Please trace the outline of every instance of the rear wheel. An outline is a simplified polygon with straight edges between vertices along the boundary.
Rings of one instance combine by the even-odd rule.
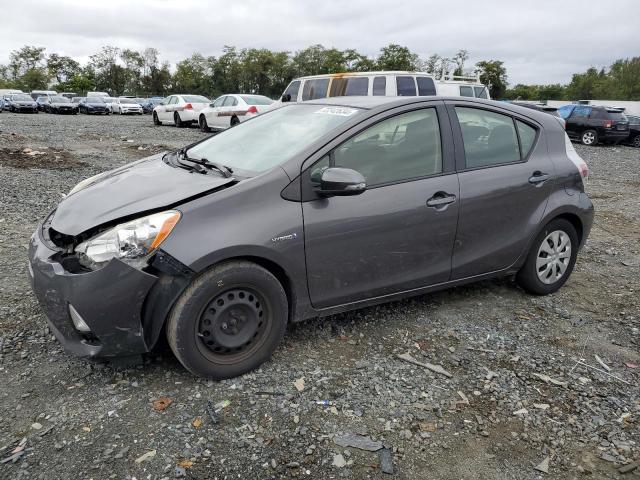
[[[209,127],[205,116],[204,115],[200,115],[199,120],[199,126],[201,131],[205,133],[210,132],[210,128]]]
[[[581,140],[582,144],[590,146],[595,145],[598,143],[598,135],[596,131],[594,130],[587,130],[583,132],[581,136]]]
[[[234,116],[231,118],[230,125],[232,127],[240,123],[240,120],[235,116]]]
[[[153,121],[154,125],[158,126],[162,125],[162,122],[160,121],[156,112],[153,112]]]
[[[181,128],[185,125],[184,124],[181,119],[178,113],[176,111],[174,114],[174,123],[176,127]]]
[[[545,226],[536,238],[524,264],[518,273],[516,278],[519,284],[528,292],[538,295],[545,295],[555,292],[566,282],[574,267],[577,256],[579,243],[577,233],[573,225],[565,219],[555,219]]]
[[[245,261],[234,261],[221,264],[204,273],[194,280],[177,301],[167,321],[167,339],[172,350],[184,367],[194,374],[213,379],[222,379],[234,377],[255,369],[268,359],[284,335],[288,316],[288,305],[285,292],[279,281],[267,270],[253,263]]]

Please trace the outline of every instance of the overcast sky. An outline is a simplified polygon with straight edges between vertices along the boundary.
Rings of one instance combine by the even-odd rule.
[[[400,1],[336,0],[313,1],[301,0],[219,0],[212,2],[188,0],[3,0],[0,17],[0,63],[7,63],[11,51],[27,44],[47,47],[47,52],[72,56],[82,62],[105,45],[136,49],[152,46],[160,50],[161,58],[173,63],[195,52],[217,56],[224,45],[294,51],[313,44],[342,49],[352,48],[373,57],[382,46],[392,43],[404,45],[424,58],[433,53],[451,57],[460,48],[467,49],[471,55],[469,66],[479,60],[496,59],[505,61],[510,83],[567,83],[574,72],[580,72],[591,66],[601,67],[610,65],[615,59],[640,55],[640,0],[618,0],[611,2],[591,0],[498,0],[475,2],[452,0],[410,0]]]

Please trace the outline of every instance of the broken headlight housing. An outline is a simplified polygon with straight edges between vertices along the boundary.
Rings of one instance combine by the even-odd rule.
[[[146,262],[146,258],[167,238],[181,217],[180,211],[172,210],[157,213],[120,224],[76,246],[74,250],[78,255],[81,264],[92,269],[98,268],[105,264],[113,258],[117,258],[138,266],[142,265]]]

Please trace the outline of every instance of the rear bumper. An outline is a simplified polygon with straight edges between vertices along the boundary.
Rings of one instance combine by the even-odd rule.
[[[70,273],[56,260],[58,252],[46,245],[42,239],[39,227],[29,243],[29,279],[34,292],[47,317],[51,330],[67,352],[84,357],[108,357],[139,354],[149,351],[152,345],[145,339],[142,316],[145,300],[158,278],[153,275],[138,270],[118,260],[113,260],[102,269],[86,273]],[[90,333],[79,332],[74,326],[69,311],[71,304],[90,329]]]
[[[180,117],[183,122],[196,122],[200,119],[199,118],[200,111],[198,111],[191,109],[193,110],[183,110],[179,112]]]

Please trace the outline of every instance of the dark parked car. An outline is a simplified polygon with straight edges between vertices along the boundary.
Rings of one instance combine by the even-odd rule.
[[[628,115],[627,117],[629,121],[629,132],[628,143],[636,147],[640,148],[640,116],[634,116]]]
[[[62,114],[78,114],[79,110],[78,104],[72,103],[70,99],[65,97],[59,96],[52,96],[49,103],[45,107],[45,111],[49,113]]]
[[[141,98],[140,100],[140,104],[142,107],[142,111],[145,113],[151,113],[156,106],[160,105],[160,101],[161,103],[163,99],[163,97],[154,97],[150,98]]]
[[[156,155],[80,182],[35,231],[29,245],[29,275],[34,290],[49,319],[51,330],[69,352],[90,357],[140,354],[151,349],[164,331],[177,358],[194,374],[219,379],[243,374],[267,360],[282,338],[288,323],[358,308],[488,278],[514,275],[523,289],[534,294],[554,293],[567,281],[592,225],[593,207],[584,189],[588,170],[555,118],[534,110],[491,101],[467,98],[371,97],[332,98],[289,105],[264,114],[176,152]]]
[[[36,102],[27,94],[14,94],[5,97],[4,103],[5,109],[11,112],[17,113],[21,112],[34,113],[38,113],[38,107]]]
[[[83,97],[78,103],[80,113],[91,114],[100,114],[109,115],[110,111],[109,106],[99,97]]]
[[[627,119],[622,110],[618,109],[599,106],[594,106],[573,104],[563,106],[558,109],[559,114],[566,122],[566,131],[570,138],[579,140],[586,145],[595,145],[600,142],[607,143],[618,143],[625,140],[629,135],[629,124]]]
[[[50,97],[48,96],[41,96],[36,98],[37,107],[39,111],[46,111],[48,105],[49,105],[50,101]]]

